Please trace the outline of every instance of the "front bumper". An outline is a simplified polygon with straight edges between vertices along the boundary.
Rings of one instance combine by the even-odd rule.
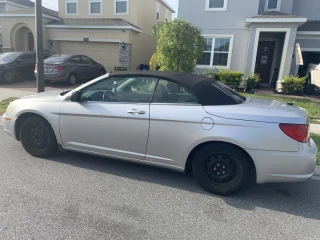
[[[273,151],[253,150],[246,150],[251,156],[254,162],[256,167],[257,181],[258,184],[266,183],[279,182],[302,182],[307,180],[311,178],[315,172],[317,157],[317,153],[318,149],[314,141],[311,139],[309,143],[304,143],[306,144],[299,143],[299,152],[277,152]]]
[[[13,117],[7,115],[7,113],[4,113],[2,117],[2,121],[4,129],[5,132],[9,135],[16,139],[14,128],[16,119]]]

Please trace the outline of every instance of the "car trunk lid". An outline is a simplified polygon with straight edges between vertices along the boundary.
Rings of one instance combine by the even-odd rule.
[[[230,119],[261,122],[274,123],[304,124],[308,123],[308,115],[306,110],[290,104],[272,100],[254,98],[248,97],[244,103],[238,105],[226,106],[204,106],[204,110],[208,113],[216,116]]]

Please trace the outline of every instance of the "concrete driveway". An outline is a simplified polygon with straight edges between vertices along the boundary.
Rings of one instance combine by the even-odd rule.
[[[67,152],[46,160],[34,158],[27,154],[19,144],[0,130],[0,218],[1,224],[0,239],[158,239],[269,239],[320,239],[320,206],[319,201],[320,181],[313,180],[299,184],[270,184],[251,187],[240,194],[230,197],[218,197],[203,191],[190,176],[155,168],[81,154]]]

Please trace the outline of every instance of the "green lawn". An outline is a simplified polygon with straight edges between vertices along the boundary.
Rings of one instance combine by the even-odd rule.
[[[275,100],[287,103],[292,103],[296,106],[306,109],[307,113],[308,112],[311,124],[312,123],[320,123],[320,122],[319,122],[315,120],[320,120],[320,107],[315,103],[308,99],[304,98],[303,99],[301,98],[274,96],[265,95],[259,94],[249,94],[241,93],[243,96],[248,97],[264,98],[265,99]]]
[[[317,160],[317,164],[320,165],[320,134],[317,134],[311,133],[311,137],[315,142],[319,150],[318,153]]]
[[[17,99],[18,98],[12,98],[14,97],[10,98],[9,98],[2,101],[0,101],[0,115],[4,113],[6,110],[9,104],[13,101]]]

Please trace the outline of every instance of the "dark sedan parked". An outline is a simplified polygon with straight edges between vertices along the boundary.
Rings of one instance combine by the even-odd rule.
[[[5,83],[12,83],[19,79],[28,80],[33,80],[34,78],[33,72],[35,64],[36,64],[36,53],[34,52],[7,52],[9,53],[4,53],[0,55],[0,82]],[[43,56],[48,58],[48,55]]]
[[[81,80],[86,80],[90,79],[91,80],[106,73],[106,69],[100,64],[86,56],[82,55],[54,55],[44,61],[44,77],[45,81],[55,82],[59,81],[63,81],[67,83],[71,85],[77,84],[76,83]],[[37,75],[37,65],[34,73]]]

